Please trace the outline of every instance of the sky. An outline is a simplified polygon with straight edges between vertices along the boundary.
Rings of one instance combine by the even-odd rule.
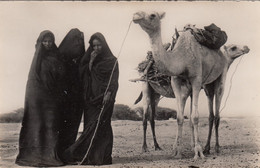
[[[162,39],[164,43],[170,42],[175,28],[181,30],[187,23],[196,24],[196,27],[201,28],[210,24],[214,23],[227,33],[228,37],[227,44],[247,45],[250,49],[249,53],[240,58],[236,59],[229,70],[226,83],[226,88],[221,107],[225,104],[225,108],[221,112],[221,116],[259,116],[260,108],[259,101],[260,103],[260,77],[259,73],[260,67],[260,9],[260,2],[162,2],[49,2],[36,2],[0,1],[0,8],[0,114],[12,111],[23,106],[24,102],[25,90],[29,69],[33,56],[35,50],[34,46],[41,31],[46,30],[51,30],[55,35],[57,46],[69,31],[73,28],[78,28],[84,33],[85,41],[85,47],[88,48],[88,41],[91,35],[97,32],[101,32],[105,37],[114,55],[118,58],[120,70],[119,83],[119,88],[116,100],[116,104],[125,104],[133,108],[133,103],[139,95],[141,91],[141,82],[133,83],[128,80],[140,77],[136,69],[138,64],[145,59],[147,51],[151,49],[148,36],[138,25],[131,22],[134,13],[138,11],[152,11],[165,12],[166,14],[161,24],[162,30]],[[199,99],[199,110],[201,116],[208,116],[207,101],[204,91],[202,89]],[[160,101],[159,106],[176,109],[176,99],[170,99],[164,98]],[[185,115],[189,115],[189,98],[185,110]],[[141,102],[136,106],[142,106]]]

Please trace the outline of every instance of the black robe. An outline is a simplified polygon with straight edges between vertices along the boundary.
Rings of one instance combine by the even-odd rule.
[[[89,42],[90,46],[85,54],[82,59],[80,66],[80,73],[82,81],[81,82],[84,89],[83,93],[84,101],[84,130],[82,134],[73,145],[66,149],[63,155],[63,160],[69,164],[76,164],[82,161],[86,154],[89,147],[90,149],[88,154],[86,158],[82,164],[91,165],[101,165],[112,164],[112,160],[113,134],[111,124],[111,119],[113,111],[115,99],[118,88],[118,79],[119,73],[117,59],[113,55],[108,46],[104,37],[101,33],[97,33],[92,35]],[[98,55],[93,64],[91,71],[89,69],[89,61],[90,55],[93,50],[92,46],[92,42],[95,38],[99,39],[102,44],[102,53]],[[94,137],[93,136],[98,121],[98,117],[101,111],[103,105],[102,103],[106,89],[109,92],[111,92],[111,98],[109,102],[104,107],[100,120],[97,131]],[[112,71],[113,71],[111,81],[108,88],[107,88]],[[90,143],[93,137],[93,143],[90,147]]]
[[[58,138],[60,122],[61,109],[60,109],[63,96],[63,90],[62,85],[64,73],[64,67],[62,63],[59,59],[60,55],[54,41],[54,35],[49,31],[43,31],[40,35],[37,41],[35,54],[33,59],[28,78],[26,89],[24,109],[24,116],[23,118],[19,141],[19,153],[16,159],[16,164],[24,166],[35,166],[39,167],[44,166],[60,166],[64,164],[57,155]],[[47,36],[51,36],[53,39],[53,44],[52,49],[46,50],[42,44],[42,40]]]
[[[84,39],[84,34],[76,28],[70,30],[63,40],[59,46],[59,51],[61,52],[66,69],[65,88],[67,94],[63,107],[61,119],[62,120],[61,124],[61,128],[59,138],[59,152],[60,154],[64,152],[64,150],[74,143],[76,139],[78,133],[78,129],[81,121],[83,111],[82,104],[82,95],[81,97],[82,90],[80,86],[79,71],[79,63],[81,59],[85,52]]]

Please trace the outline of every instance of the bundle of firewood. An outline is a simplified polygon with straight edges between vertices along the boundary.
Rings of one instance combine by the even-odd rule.
[[[143,74],[144,73],[145,70],[149,62],[149,60],[145,60],[138,64],[137,71],[142,74],[144,75],[142,77],[140,80],[147,80],[149,82],[155,83],[159,85],[170,85],[170,76],[168,76],[159,72],[158,68],[157,68],[155,63],[153,63],[151,67],[149,69],[147,73],[147,74]]]

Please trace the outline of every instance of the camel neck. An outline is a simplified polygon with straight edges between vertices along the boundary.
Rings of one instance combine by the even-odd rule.
[[[227,51],[223,50],[225,51],[221,51],[221,49],[218,53],[223,56],[223,58],[226,60],[222,60],[226,62],[227,69],[229,69],[230,65],[233,63],[234,59],[231,59],[228,55]]]
[[[181,74],[184,72],[185,68],[183,64],[186,61],[182,60],[185,59],[182,54],[178,54],[181,52],[178,50],[174,49],[173,51],[169,52],[166,51],[163,46],[161,35],[160,31],[156,32],[151,35],[149,35],[154,59],[157,66],[160,72],[170,76],[176,76]]]
[[[160,31],[155,33],[154,32],[151,36],[150,34],[150,42],[153,54],[154,59],[155,61],[158,65],[160,70],[164,71],[166,70],[165,65],[167,62],[165,61],[165,57],[167,57],[167,55],[166,51],[163,46],[161,35]]]
[[[150,37],[150,41],[153,54],[153,55],[156,65],[160,72],[171,76],[173,74],[169,72],[169,67],[171,67],[169,59],[172,59],[168,56],[167,52],[163,46],[162,39],[160,31],[159,31],[155,33],[151,34],[153,35],[149,35]]]

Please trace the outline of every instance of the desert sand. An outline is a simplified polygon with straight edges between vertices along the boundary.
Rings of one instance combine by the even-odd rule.
[[[114,134],[113,164],[109,166],[99,166],[102,167],[123,167],[127,168],[136,167],[189,167],[235,167],[260,167],[260,117],[249,117],[245,118],[221,118],[219,133],[220,138],[221,151],[218,155],[214,150],[215,137],[213,132],[211,147],[211,154],[206,156],[206,158],[195,161],[193,159],[194,154],[191,149],[190,144],[190,136],[189,121],[185,119],[183,134],[183,159],[174,159],[172,156],[172,147],[175,140],[177,124],[175,120],[156,121],[156,133],[158,142],[163,151],[155,151],[153,147],[153,142],[150,128],[148,125],[147,140],[147,144],[150,152],[142,153],[143,130],[141,121],[134,121],[124,120],[112,121],[112,125]],[[14,162],[18,151],[18,140],[21,123],[0,123],[0,168],[11,167],[21,167],[14,164]],[[201,118],[199,126],[200,141],[203,146],[206,144],[208,129],[208,118]],[[93,166],[77,166],[63,166],[66,167],[95,167]]]

